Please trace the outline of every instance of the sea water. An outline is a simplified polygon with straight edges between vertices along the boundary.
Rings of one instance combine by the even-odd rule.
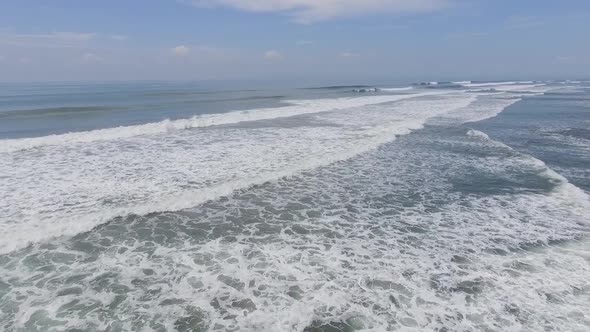
[[[0,331],[43,331],[587,331],[590,327],[590,88],[586,82],[459,82],[403,87],[328,87],[316,89],[238,89],[208,88],[195,83],[28,84],[2,85],[0,104]]]

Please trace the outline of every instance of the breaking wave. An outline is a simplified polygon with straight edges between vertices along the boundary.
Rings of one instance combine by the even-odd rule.
[[[5,176],[0,181],[4,189],[14,194],[0,204],[0,210],[7,220],[0,225],[0,230],[9,240],[0,245],[0,252],[8,252],[34,242],[57,236],[78,234],[118,216],[133,214],[144,215],[152,212],[181,210],[230,193],[237,189],[274,180],[338,161],[348,159],[373,149],[384,143],[422,127],[430,119],[451,113],[456,124],[470,120],[474,115],[468,113],[469,105],[480,105],[471,109],[479,119],[500,112],[506,104],[480,100],[473,94],[430,94],[421,96],[385,96],[327,101],[319,101],[325,112],[319,113],[317,108],[302,112],[312,101],[299,101],[294,107],[293,115],[307,114],[312,117],[293,127],[288,127],[260,124],[261,128],[222,127],[212,130],[191,132],[154,130],[152,134],[129,135],[106,140],[77,136],[77,142],[87,142],[79,147],[68,144],[55,144],[40,150],[19,151],[14,149],[0,161],[0,169]],[[277,118],[275,109],[269,114],[258,118]],[[365,105],[369,103],[393,101],[389,104]],[[47,178],[56,174],[60,174],[59,178]]]
[[[374,104],[398,101],[403,99],[419,97],[428,95],[428,93],[421,94],[376,96],[349,98],[286,101],[289,105],[283,107],[231,112],[220,114],[211,114],[196,116],[188,119],[172,120],[165,120],[160,122],[131,126],[126,126],[81,132],[77,132],[33,138],[13,139],[0,140],[0,153],[4,153],[52,145],[63,145],[120,139],[144,135],[151,135],[189,129],[239,123],[241,122],[265,120],[309,114]]]

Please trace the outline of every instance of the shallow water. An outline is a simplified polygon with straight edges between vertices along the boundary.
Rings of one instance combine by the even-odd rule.
[[[0,325],[6,330],[33,331],[172,331],[509,331],[587,331],[590,327],[590,266],[588,178],[590,141],[583,134],[590,128],[590,94],[582,87],[563,89],[563,85],[534,84],[493,85],[504,92],[473,92],[474,83],[462,90],[413,91],[409,97],[387,93],[297,101],[289,109],[254,110],[245,117],[243,113],[214,115],[214,125],[181,126],[145,132],[145,124],[107,137],[92,132],[35,140],[5,139],[0,164],[2,171],[2,252],[0,259]]]

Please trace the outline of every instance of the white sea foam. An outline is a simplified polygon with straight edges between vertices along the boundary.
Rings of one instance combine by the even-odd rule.
[[[406,87],[388,88],[379,88],[380,91],[388,92],[405,91],[409,91],[414,89],[414,87],[408,86],[410,87]]]
[[[471,83],[463,84],[467,87],[479,87],[498,86],[507,86],[511,85],[528,84],[532,84],[535,82],[531,81],[508,81],[504,82],[496,82],[476,83]]]
[[[577,86],[563,85],[565,86],[557,87],[556,87],[550,91],[564,94],[572,94],[584,92],[584,87]]]
[[[370,96],[362,97],[347,97],[331,99],[303,100],[295,100],[285,101],[291,106],[232,112],[220,114],[212,114],[197,116],[187,119],[173,120],[165,120],[160,122],[131,126],[126,126],[82,132],[77,132],[33,138],[13,139],[0,140],[0,153],[10,152],[51,145],[66,145],[121,139],[144,135],[151,135],[195,128],[200,128],[220,125],[233,124],[243,122],[264,120],[330,111],[334,110],[395,101],[404,99],[436,94],[435,92],[415,94]]]
[[[508,91],[513,92],[511,91],[519,92],[517,91],[532,92],[544,92],[549,90],[552,89],[543,84],[521,84],[519,85],[499,85],[494,88],[498,91]]]
[[[467,135],[471,137],[477,137],[481,139],[489,140],[490,139],[488,135],[480,131],[472,129],[470,129],[467,131]]]
[[[472,144],[489,153],[466,155],[433,147],[441,137],[407,139],[404,149],[391,146],[297,178],[283,179],[186,212],[195,215],[169,214],[142,217],[138,223],[117,221],[80,239],[54,242],[49,248],[4,258],[0,272],[12,285],[2,299],[12,303],[15,330],[38,324],[53,324],[61,330],[140,330],[146,326],[172,330],[188,326],[204,330],[279,331],[300,332],[314,323],[326,326],[344,322],[361,330],[375,331],[398,330],[404,331],[469,330],[536,331],[550,328],[584,332],[587,326],[590,245],[585,241],[549,246],[550,241],[569,241],[589,232],[576,223],[587,220],[589,210],[580,210],[565,186],[558,186],[549,193],[475,195],[449,190],[448,181],[468,175],[473,166],[501,179],[507,169],[517,166],[533,174],[545,170],[540,161],[505,148],[497,142],[461,136],[443,143],[453,145]],[[342,112],[333,115],[340,120]]]
[[[517,95],[509,97],[502,93],[498,94],[491,94],[483,92],[475,102],[466,107],[457,109],[441,116],[434,117],[428,121],[429,124],[448,125],[459,123],[475,122],[494,117],[501,113],[505,109],[521,100],[521,98]]]
[[[547,86],[546,84],[497,84],[499,85],[480,86],[476,86],[470,87],[469,92],[486,92],[490,93],[499,92],[509,92],[516,93],[520,92],[525,93],[542,93],[560,88]]]
[[[215,127],[197,131],[176,131],[116,139],[91,141],[78,145],[65,144],[5,153],[0,160],[0,186],[5,198],[0,204],[1,220],[0,231],[8,240],[0,244],[0,252],[6,252],[56,236],[77,234],[86,231],[117,216],[184,209],[248,186],[273,180],[358,155],[410,131],[421,128],[428,119],[453,113],[453,122],[458,123],[473,119],[469,105],[478,106],[473,108],[479,119],[499,113],[507,101],[477,100],[476,94],[434,94],[400,101],[396,103],[360,107],[367,102],[346,98],[346,105],[357,106],[345,109],[342,100],[334,101],[334,112],[308,113],[299,125],[283,127],[280,122],[246,127]],[[373,102],[392,100],[384,96],[369,99]]]

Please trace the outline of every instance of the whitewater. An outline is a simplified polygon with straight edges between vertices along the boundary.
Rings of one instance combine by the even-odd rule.
[[[87,231],[118,216],[181,210],[230,193],[238,189],[292,175],[298,172],[352,157],[422,127],[430,118],[451,117],[458,123],[491,117],[518,100],[517,96],[478,100],[478,94],[439,92],[400,95],[291,101],[292,106],[197,117],[186,120],[166,121],[135,126],[4,141],[0,150],[3,155],[0,168],[5,176],[0,184],[11,195],[0,204],[5,221],[0,224],[0,231],[8,237],[0,246],[0,252],[8,252],[55,236],[72,235]],[[222,127],[211,130],[185,131],[189,129],[299,116],[314,115],[297,121],[316,123],[296,130],[280,124],[275,128]]]

